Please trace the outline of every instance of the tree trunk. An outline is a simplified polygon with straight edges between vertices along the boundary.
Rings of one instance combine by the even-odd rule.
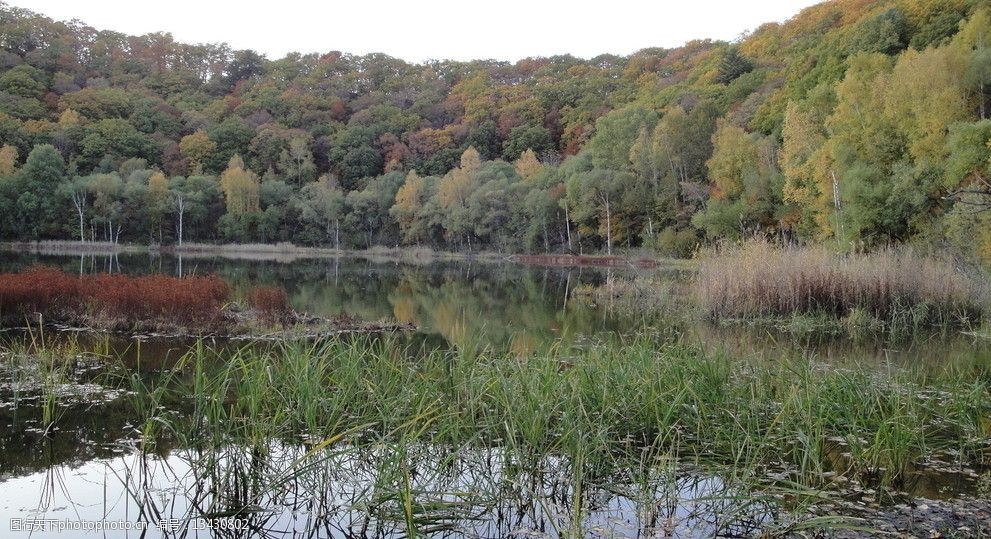
[[[982,120],[987,119],[986,112],[986,105],[987,97],[985,93],[985,85],[983,81],[979,84],[980,102],[980,116]]]
[[[335,250],[340,250],[339,233],[339,219],[335,219]]]
[[[545,252],[550,252],[549,241],[546,218],[542,219],[543,231],[543,235],[545,247]]]
[[[607,224],[607,255],[611,256],[612,252],[611,218],[611,212],[610,203],[608,195],[606,195],[602,198],[604,198],[606,212]]]
[[[85,244],[85,237],[84,218],[84,214],[80,208],[79,213],[80,241]]]
[[[565,211],[565,219],[566,227],[567,243],[569,252],[572,251],[572,241],[570,227],[570,222],[568,206],[566,203],[564,207]]]
[[[178,222],[178,246],[181,248],[183,240],[184,211],[185,210],[184,199],[181,195],[177,197],[177,207],[179,215]],[[180,276],[181,274],[181,266],[180,268]]]
[[[84,209],[85,199],[80,193],[74,193],[72,195],[72,200],[78,214],[79,220],[80,239],[81,243],[85,243]]]

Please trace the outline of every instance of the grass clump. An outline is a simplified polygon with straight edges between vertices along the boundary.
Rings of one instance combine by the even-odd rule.
[[[879,320],[886,328],[939,326],[968,327],[978,322],[986,309],[977,283],[945,261],[920,255],[909,249],[887,249],[865,254],[835,254],[822,247],[779,247],[763,241],[751,241],[741,245],[725,246],[702,256],[695,284],[695,296],[702,309],[713,319],[746,319],[803,315],[824,315],[845,321],[847,325],[858,330],[874,327]]]

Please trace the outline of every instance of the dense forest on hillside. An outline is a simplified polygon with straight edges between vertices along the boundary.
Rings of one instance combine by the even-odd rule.
[[[734,42],[696,41],[674,49],[645,49],[629,56],[531,58],[512,63],[494,61],[409,63],[383,55],[295,54],[276,60],[221,44],[179,44],[167,33],[132,36],[93,29],[78,21],[60,22],[0,2],[0,239],[71,239],[172,244],[184,241],[289,242],[358,248],[376,245],[423,245],[452,250],[593,251],[637,246],[682,256],[703,242],[754,234],[859,247],[906,241],[934,242],[991,260],[991,87],[991,6],[975,0],[839,0],[812,6],[783,24],[767,24]]]

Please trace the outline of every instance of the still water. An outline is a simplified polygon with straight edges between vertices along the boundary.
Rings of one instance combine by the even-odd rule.
[[[388,447],[367,447],[310,455],[305,445],[272,440],[265,449],[232,446],[215,452],[160,444],[150,453],[137,450],[127,391],[100,383],[108,367],[95,357],[82,356],[59,387],[45,389],[30,364],[9,362],[10,351],[37,335],[7,331],[0,352],[0,536],[29,536],[12,528],[33,527],[32,537],[118,536],[241,537],[406,536],[401,500],[376,497],[392,463]],[[321,316],[346,314],[368,321],[391,319],[415,324],[419,330],[409,337],[432,346],[487,347],[524,354],[564,343],[579,345],[586,339],[619,338],[645,330],[699,343],[712,351],[773,360],[783,354],[802,354],[827,363],[869,362],[880,367],[985,358],[991,351],[985,340],[962,336],[927,336],[909,343],[806,336],[735,327],[719,327],[697,320],[645,316],[571,298],[576,287],[595,286],[645,270],[533,267],[504,262],[437,262],[418,264],[356,258],[282,258],[241,260],[213,257],[177,258],[134,253],[115,257],[0,254],[0,271],[14,271],[39,263],[74,272],[218,274],[232,285],[235,296],[257,285],[282,285],[297,310]],[[417,525],[435,535],[458,537],[535,537],[568,535],[578,529],[590,535],[706,537],[719,533],[740,536],[752,534],[780,510],[774,502],[739,496],[719,478],[656,463],[583,486],[578,505],[567,462],[549,458],[522,466],[498,449],[422,447],[406,451],[417,472],[407,486],[421,504]],[[130,369],[158,369],[180,355],[191,342],[139,336],[45,336],[49,339],[70,339],[84,347],[122,357]],[[58,428],[46,431],[39,420],[47,393],[59,398]],[[243,507],[250,498],[253,510],[229,520],[225,507]],[[283,479],[278,473],[303,461],[307,472]],[[691,274],[651,269],[676,282],[684,282]],[[970,488],[951,483],[933,496]],[[103,530],[72,529],[88,522]]]
[[[359,258],[238,260],[209,257],[179,259],[171,256],[121,255],[112,258],[104,256],[43,256],[2,253],[0,257],[0,271],[15,271],[37,264],[55,266],[72,273],[112,272],[130,274],[162,273],[171,275],[218,274],[231,285],[235,297],[253,287],[277,285],[286,290],[295,309],[319,316],[346,314],[368,321],[391,319],[415,324],[421,334],[454,344],[464,343],[468,339],[491,346],[531,346],[549,343],[559,338],[572,339],[599,332],[631,329],[607,309],[569,300],[570,291],[579,286],[601,284],[611,275],[620,275],[628,272],[590,268],[535,268],[510,263],[454,262],[407,264],[390,261],[373,261]]]

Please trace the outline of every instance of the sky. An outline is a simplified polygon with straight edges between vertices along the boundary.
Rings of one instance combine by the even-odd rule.
[[[10,4],[38,12],[58,20],[78,19],[95,28],[139,35],[159,31],[171,32],[178,41],[193,43],[226,42],[236,49],[251,48],[275,60],[294,50],[301,53],[336,51],[359,54],[381,52],[416,63],[430,59],[491,59],[515,61],[521,58],[569,53],[587,59],[603,53],[628,54],[645,47],[675,47],[697,38],[732,40],[766,22],[784,21],[817,0],[766,0],[750,2],[737,0],[616,0],[574,1],[507,0],[488,2],[363,0],[335,1],[278,0],[254,1],[173,0],[162,2],[124,0],[5,0]]]

